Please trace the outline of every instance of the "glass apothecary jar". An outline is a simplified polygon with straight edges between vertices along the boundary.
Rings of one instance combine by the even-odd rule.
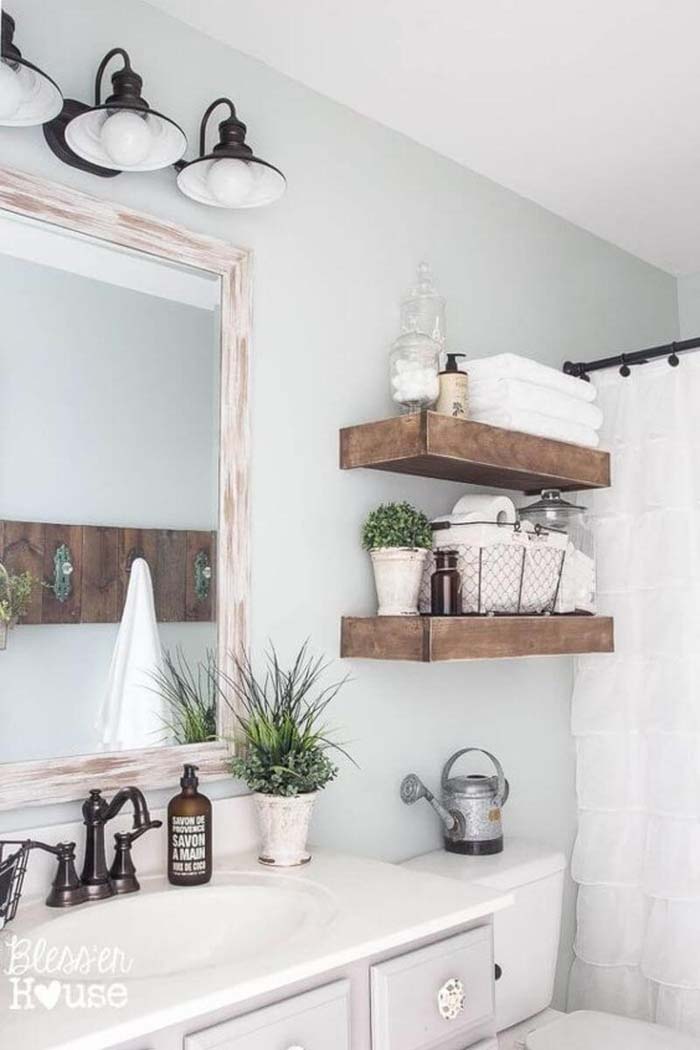
[[[559,489],[547,489],[542,492],[539,500],[519,510],[520,521],[567,533],[569,543],[563,569],[557,608],[559,612],[583,612],[596,613],[596,601],[595,537],[593,527],[584,507],[565,500]]]
[[[408,332],[400,336],[393,344],[390,353],[390,371],[392,399],[401,406],[404,412],[417,412],[430,407],[437,401],[439,390],[439,381],[438,376],[440,347],[431,338],[418,332]]]
[[[436,343],[440,352],[446,348],[446,308],[445,298],[437,293],[434,285],[430,267],[426,262],[421,262],[418,267],[416,284],[401,302],[400,322],[402,333],[416,332],[426,335]]]

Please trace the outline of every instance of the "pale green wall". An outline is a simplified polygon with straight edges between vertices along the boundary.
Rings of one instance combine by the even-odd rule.
[[[559,366],[563,360],[659,342],[677,333],[675,282],[668,276],[487,181],[133,0],[97,5],[89,0],[13,0],[21,48],[56,77],[67,94],[88,98],[97,61],[111,45],[125,45],[145,79],[144,96],[183,124],[194,147],[200,112],[213,97],[231,92],[259,153],[281,167],[289,178],[289,192],[279,206],[240,215],[197,206],[177,193],[171,171],[101,182],[60,165],[44,147],[40,130],[0,130],[0,160],[253,248],[256,252],[253,423],[253,630],[257,644],[271,635],[284,652],[308,635],[329,656],[337,655],[340,615],[372,609],[371,572],[357,540],[363,514],[383,498],[409,498],[431,513],[447,510],[460,492],[459,486],[371,473],[342,474],[337,468],[337,427],[388,414],[387,349],[397,330],[397,304],[422,256],[430,259],[449,304],[449,335],[454,348],[481,355],[511,349]],[[415,768],[434,786],[444,759],[461,744],[483,745],[500,756],[513,786],[505,812],[506,833],[531,833],[568,849],[575,827],[574,752],[568,727],[572,662],[564,658],[438,666],[356,663],[335,712],[360,768],[347,770],[321,801],[315,827],[317,841],[395,859],[437,847],[440,829],[427,807],[404,808],[396,795],[401,774]],[[572,937],[571,899],[565,914],[565,955]]]
[[[681,339],[690,339],[700,337],[700,272],[678,278],[679,335]]]

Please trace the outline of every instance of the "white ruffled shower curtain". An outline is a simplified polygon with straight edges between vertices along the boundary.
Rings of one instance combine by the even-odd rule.
[[[576,954],[569,990],[569,1009],[598,1009],[662,1023],[700,1036],[700,354],[688,354],[673,368],[664,360],[636,368],[628,379],[611,370],[595,378],[605,419],[602,444],[613,452],[613,488],[585,497],[596,518],[600,611],[615,615],[616,653],[578,659],[571,716],[577,747],[578,832],[571,872],[579,885]]]

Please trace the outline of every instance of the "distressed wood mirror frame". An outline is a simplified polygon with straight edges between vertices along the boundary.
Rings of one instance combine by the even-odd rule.
[[[38,220],[119,246],[218,275],[221,283],[219,508],[217,574],[217,638],[220,664],[229,675],[234,671],[233,655],[247,646],[250,584],[249,557],[249,363],[251,324],[251,252],[127,208],[18,171],[0,168],[0,210]],[[196,763],[204,779],[227,774],[230,745],[218,743],[167,747],[24,762],[0,764],[0,810],[82,799],[92,787],[107,790],[130,784],[152,789],[175,784],[185,761]],[[233,737],[234,717],[231,709],[221,704],[218,732],[223,740]]]

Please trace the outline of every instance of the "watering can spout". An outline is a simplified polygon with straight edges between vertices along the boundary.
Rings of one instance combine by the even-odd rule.
[[[412,773],[404,777],[401,784],[400,791],[401,799],[405,804],[411,805],[423,797],[431,805],[444,824],[448,832],[454,834],[459,830],[459,820],[458,815],[449,812],[435,797],[431,791],[427,788],[416,774]]]

